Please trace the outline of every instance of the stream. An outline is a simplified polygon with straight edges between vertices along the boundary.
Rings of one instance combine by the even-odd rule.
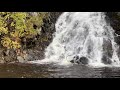
[[[120,76],[120,68],[118,67],[111,67],[113,68],[109,67],[95,68],[93,68],[88,66],[82,65],[75,65],[68,67],[58,66],[50,64],[43,64],[39,65],[33,64],[29,64],[18,63],[14,64],[1,64],[0,67],[0,78],[119,78]]]

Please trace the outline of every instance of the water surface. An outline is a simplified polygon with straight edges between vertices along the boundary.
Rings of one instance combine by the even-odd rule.
[[[109,67],[96,68],[92,68],[87,66],[81,65],[74,65],[70,67],[57,66],[48,64],[44,65],[27,64],[22,64],[18,63],[16,64],[1,64],[0,67],[0,78],[119,78],[120,76],[120,68],[118,67],[111,68]]]

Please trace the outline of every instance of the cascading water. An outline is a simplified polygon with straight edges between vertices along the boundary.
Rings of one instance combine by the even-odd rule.
[[[108,24],[107,23],[105,19],[106,15],[104,13],[100,12],[65,12],[59,17],[57,22],[56,23],[56,31],[54,34],[54,38],[52,42],[47,48],[45,54],[45,58],[44,60],[32,61],[35,63],[40,63],[44,62],[49,63],[51,62],[61,64],[70,64],[71,62],[71,60],[83,62],[84,62],[84,59],[88,65],[96,66],[105,65],[109,65],[113,66],[120,65],[119,57],[118,53],[119,47],[116,43],[114,39],[114,31],[110,25]]]

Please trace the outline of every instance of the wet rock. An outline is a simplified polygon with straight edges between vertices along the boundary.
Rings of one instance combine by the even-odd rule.
[[[69,61],[72,63],[75,63],[74,60]]]
[[[111,60],[104,55],[102,58],[102,63],[107,64],[111,64],[113,62]]]
[[[2,62],[7,63],[15,61],[16,63],[16,54],[15,50],[10,49],[6,50],[7,49],[3,50],[4,51],[0,52],[0,55],[1,53],[0,58],[2,61],[0,61],[0,63],[4,63]]]
[[[74,59],[75,60],[79,60],[79,56],[75,56]]]
[[[81,57],[80,60],[81,63],[84,64],[88,64],[88,59],[85,57]]]
[[[85,65],[88,64],[88,59],[85,57],[78,58],[80,57],[78,56],[76,56],[72,59],[74,60],[69,61],[72,63],[83,64]]]
[[[31,50],[33,49],[27,51],[27,53],[28,53],[25,57],[24,59],[28,61],[39,60],[43,59],[44,57],[44,52],[39,49],[37,50],[35,49]]]
[[[4,60],[5,63],[9,63],[17,60],[15,59],[17,58],[10,56],[5,56],[4,57],[3,56]]]
[[[3,64],[6,62],[4,60],[0,60],[0,63]]]
[[[33,58],[29,55],[28,54],[24,56],[24,60],[27,61],[31,61]]]
[[[120,16],[119,12],[106,12],[106,16],[107,14],[106,19],[108,21],[115,31],[119,31],[120,27]]]
[[[25,61],[29,61],[29,55],[26,55],[23,57]]]
[[[104,56],[102,58],[102,62],[105,64],[111,64],[113,62],[109,59],[112,58],[113,52],[113,50],[111,40],[107,39],[108,40],[104,39],[103,42],[103,54]]]
[[[117,54],[120,59],[120,46],[117,50]]]
[[[120,45],[120,37],[118,36],[117,35],[120,35],[120,12],[106,12],[106,20],[107,22],[110,23],[111,26],[112,26],[113,29],[114,29],[115,33],[117,33],[115,34],[115,40],[117,42],[117,44],[119,44]],[[116,35],[116,34],[118,34]]]
[[[0,63],[5,63],[4,59],[3,50],[1,48],[0,53]]]
[[[4,49],[4,56],[9,56],[9,54],[10,50],[6,50],[6,52]]]
[[[120,45],[120,36],[116,36],[118,37],[115,37],[115,42]]]
[[[79,64],[78,60],[79,62],[79,56],[74,56],[73,60],[69,61],[72,63],[78,63]]]
[[[3,57],[0,57],[0,63],[3,63],[1,64],[5,63],[5,61]]]
[[[110,39],[106,40],[105,38],[103,41],[103,53],[106,57],[111,58],[112,58],[113,52],[112,44]]]
[[[19,56],[17,56],[17,60],[22,63],[26,62],[25,61],[23,57]]]

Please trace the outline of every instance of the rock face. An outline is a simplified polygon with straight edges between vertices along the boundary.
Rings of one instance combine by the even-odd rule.
[[[45,48],[49,45],[52,40],[53,36],[53,34],[55,31],[55,24],[57,19],[62,12],[49,12],[50,15],[49,19],[44,19],[44,25],[38,30],[40,33],[40,34],[32,39],[28,40],[27,40],[25,48],[24,46],[21,54],[17,54],[15,50],[5,50],[0,44],[0,63],[6,63],[15,62],[19,62],[23,63],[27,61],[35,60],[39,60],[44,58],[44,54]],[[36,15],[38,14],[34,13],[30,12],[32,13],[31,14]]]
[[[50,16],[49,20],[44,19],[46,20],[44,20],[44,24],[41,29],[41,34],[36,37],[36,40],[32,40],[30,41],[34,43],[31,43],[35,45],[33,46],[31,47],[33,48],[29,48],[26,50],[27,54],[26,58],[23,58],[27,61],[36,60],[40,60],[44,58],[44,55],[45,49],[51,42],[53,38],[53,34],[55,31],[55,24],[57,19],[62,12],[50,12]],[[30,43],[26,44],[29,45],[29,44]]]
[[[113,52],[112,45],[110,40],[105,40],[104,38],[103,43],[103,51],[104,49],[103,53],[102,62],[105,64],[111,64],[112,62],[110,59],[112,58]]]
[[[115,36],[114,39],[115,37],[115,41],[120,47],[120,12],[106,12],[107,18],[106,17],[107,20],[113,28],[115,31]],[[117,53],[118,53],[118,57],[120,58],[120,48],[119,46]],[[107,61],[108,61],[108,60],[107,59]]]
[[[0,63],[7,63],[15,61],[17,61],[16,58],[17,58],[16,53],[14,50],[6,50],[2,48],[1,47],[0,54]]]
[[[120,12],[106,12],[107,17],[106,18],[107,22],[108,21],[115,31],[115,40],[120,46],[120,35],[119,37],[120,33]]]

